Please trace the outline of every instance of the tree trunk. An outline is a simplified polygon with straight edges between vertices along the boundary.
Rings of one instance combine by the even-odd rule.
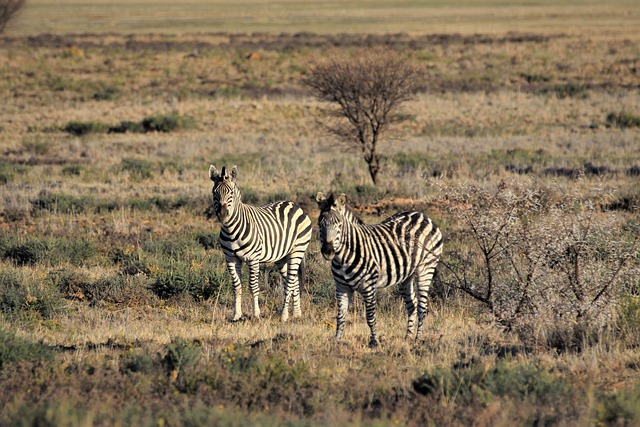
[[[379,170],[379,160],[378,156],[373,156],[373,158],[372,159],[368,161],[369,171],[372,181],[374,185],[377,185],[377,177]]]

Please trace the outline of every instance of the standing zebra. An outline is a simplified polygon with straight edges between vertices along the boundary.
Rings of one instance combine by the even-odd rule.
[[[320,209],[319,220],[321,251],[326,260],[331,260],[332,273],[336,284],[336,295],[338,306],[336,339],[342,337],[348,309],[355,289],[361,293],[365,304],[367,321],[371,332],[369,346],[374,347],[378,345],[376,326],[376,289],[394,285],[400,286],[408,316],[406,338],[412,337],[415,329],[416,309],[418,322],[416,340],[420,335],[428,304],[428,292],[438,261],[443,249],[441,232],[426,215],[415,211],[398,213],[375,225],[364,224],[346,204],[346,196],[331,194],[327,199],[321,192],[315,197]]]
[[[213,195],[213,209],[221,225],[219,240],[226,259],[227,268],[231,276],[235,295],[235,307],[233,321],[239,320],[242,316],[241,296],[242,292],[241,277],[241,267],[243,262],[248,263],[250,274],[249,286],[252,294],[254,317],[260,317],[258,276],[260,263],[274,262],[284,280],[284,305],[281,315],[282,321],[287,321],[289,316],[289,303],[293,298],[293,317],[301,316],[299,280],[298,273],[311,237],[312,228],[311,221],[301,208],[289,201],[280,201],[257,207],[242,203],[241,194],[236,185],[237,167],[233,166],[229,174],[224,166],[221,173],[211,164],[209,171],[210,178],[214,183],[212,191]]]

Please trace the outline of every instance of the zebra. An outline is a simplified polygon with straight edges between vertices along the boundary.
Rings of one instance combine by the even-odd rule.
[[[435,224],[424,214],[416,211],[400,212],[375,225],[366,225],[348,205],[345,194],[325,196],[320,191],[315,198],[321,213],[318,220],[320,235],[321,251],[325,259],[331,260],[331,267],[336,287],[336,296],[338,307],[336,326],[336,339],[342,339],[348,309],[355,290],[362,294],[365,305],[367,322],[370,329],[369,347],[377,347],[379,343],[376,327],[376,293],[378,289],[399,284],[408,316],[406,340],[414,334],[417,313],[418,325],[415,340],[419,339],[428,305],[428,291],[443,248],[442,234]]]
[[[219,240],[225,256],[227,269],[231,277],[235,296],[235,306],[232,321],[239,321],[242,317],[241,293],[242,295],[241,272],[242,263],[247,262],[250,274],[249,285],[253,300],[253,316],[258,319],[261,313],[259,305],[259,284],[258,280],[260,263],[274,262],[284,280],[284,304],[281,314],[281,321],[287,321],[289,317],[289,304],[293,299],[293,317],[301,317],[300,297],[299,270],[311,238],[312,230],[311,220],[300,207],[289,201],[277,201],[258,207],[242,203],[241,193],[236,185],[237,167],[233,166],[230,172],[224,166],[220,172],[211,164],[208,175],[213,182],[213,210],[221,226]]]

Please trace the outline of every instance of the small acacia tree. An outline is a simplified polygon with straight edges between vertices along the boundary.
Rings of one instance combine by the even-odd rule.
[[[389,126],[400,120],[399,108],[402,104],[411,99],[423,82],[423,72],[405,56],[392,51],[376,49],[353,57],[335,56],[321,60],[312,65],[303,83],[312,89],[313,95],[319,100],[338,105],[327,110],[327,116],[334,119],[325,123],[330,132],[362,154],[367,164],[372,181],[376,185],[380,166],[381,157],[378,146]]]
[[[0,0],[0,34],[3,33],[7,25],[10,21],[23,6],[27,2],[24,0]]]

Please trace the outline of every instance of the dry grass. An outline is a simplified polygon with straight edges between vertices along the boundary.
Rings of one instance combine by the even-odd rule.
[[[545,1],[532,4],[525,2],[510,3],[507,8],[502,2],[492,0],[469,3],[432,2],[428,5],[415,1],[404,2],[400,5],[370,0],[351,5],[338,1],[325,2],[320,9],[315,2],[294,0],[276,4],[267,0],[257,1],[193,1],[183,6],[170,1],[148,0],[125,5],[96,2],[77,3],[69,0],[57,1],[34,0],[29,3],[18,20],[10,28],[10,32],[21,35],[37,32],[63,33],[74,32],[116,32],[122,33],[167,32],[174,33],[223,31],[244,32],[318,32],[322,33],[355,32],[383,34],[405,32],[415,34],[431,33],[498,34],[511,32],[589,34],[607,37],[635,34],[639,17],[633,1],[621,0],[606,3],[571,1],[560,2]]]
[[[630,239],[637,235],[639,144],[637,128],[608,127],[605,119],[610,112],[639,114],[637,11],[629,1],[610,4],[545,3],[495,9],[496,4],[391,7],[370,1],[361,11],[330,1],[320,14],[307,2],[290,2],[286,11],[274,9],[269,2],[252,2],[252,21],[242,11],[246,3],[191,2],[178,13],[167,3],[148,1],[126,6],[127,14],[93,1],[79,6],[67,0],[54,3],[32,1],[4,37],[0,49],[0,109],[0,249],[3,256],[0,266],[0,328],[53,352],[53,358],[0,365],[2,425],[20,419],[58,424],[157,425],[159,417],[170,424],[238,424],[238,419],[259,425],[304,424],[502,425],[534,423],[569,425],[632,423],[638,421],[637,281],[621,293],[621,323],[610,325],[577,351],[555,351],[543,343],[532,347],[496,324],[494,316],[457,292],[436,287],[424,342],[404,343],[405,314],[401,301],[389,291],[380,300],[381,349],[367,349],[368,333],[361,298],[357,298],[342,342],[334,342],[335,306],[330,270],[313,240],[308,256],[308,279],[303,296],[303,319],[282,325],[277,318],[282,293],[270,278],[263,295],[264,319],[230,323],[232,296],[219,249],[202,247],[198,239],[215,238],[218,224],[207,217],[211,187],[207,174],[209,165],[238,164],[240,189],[255,204],[283,197],[298,202],[316,219],[315,192],[344,191],[369,223],[406,208],[426,209],[446,234],[460,225],[446,211],[452,202],[442,188],[471,184],[491,190],[505,183],[544,189],[556,200],[573,193],[621,212]],[[337,54],[365,48],[369,42],[409,51],[428,73],[423,92],[404,109],[405,119],[383,147],[386,160],[378,188],[372,187],[363,161],[328,136],[318,124],[323,106],[308,97],[299,83],[308,63],[332,46]],[[76,138],[62,130],[71,120],[112,125],[160,114],[176,114],[194,119],[196,127],[168,133],[94,133]],[[188,279],[206,271],[215,292],[203,300],[186,292],[164,300],[153,293],[154,280],[173,269]],[[172,368],[165,359],[179,338],[200,358],[183,372]],[[51,248],[21,266],[6,250],[21,243]],[[68,273],[72,285],[99,295],[66,295],[51,280]],[[415,390],[416,379],[443,381],[430,395]],[[83,255],[64,252],[83,239],[94,245]],[[573,177],[586,163],[605,172]],[[26,38],[36,27],[62,36]],[[378,38],[343,35],[346,22],[351,32],[378,33]],[[508,377],[532,387],[521,395]],[[62,305],[52,312],[37,303],[48,300]],[[25,297],[17,312],[11,311],[11,298]],[[266,34],[213,33],[229,29]],[[333,33],[292,36],[300,30]],[[446,388],[453,377],[456,389]]]

